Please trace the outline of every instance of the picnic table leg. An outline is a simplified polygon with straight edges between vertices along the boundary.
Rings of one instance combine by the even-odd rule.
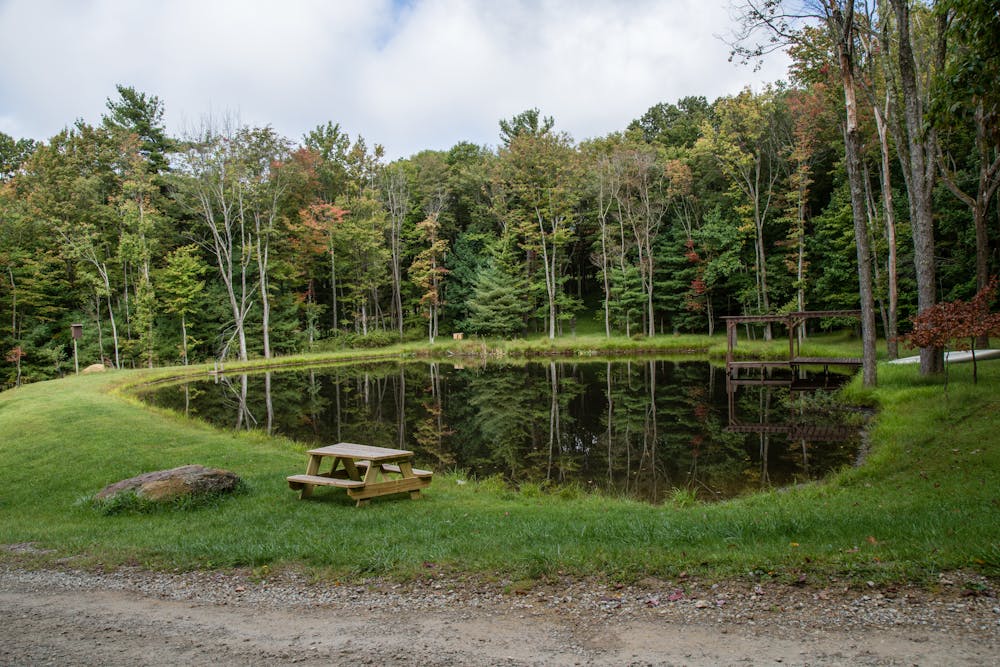
[[[369,465],[367,469],[363,480],[366,485],[374,483],[378,476],[382,471],[381,465],[373,461]],[[368,497],[364,499],[358,499],[356,503],[356,507],[361,507],[369,504],[370,500]],[[360,479],[360,475],[356,467],[351,461],[349,466],[354,468],[353,479]]]
[[[317,475],[322,458],[323,457],[315,455],[310,455],[310,459],[307,468],[306,475]],[[300,499],[305,499],[311,496],[314,484],[304,484],[300,494]]]
[[[347,472],[348,476],[351,480],[360,481],[361,479],[358,469],[353,460],[346,458],[342,459],[337,459],[342,461]]]
[[[413,471],[411,462],[408,460],[404,460],[399,463],[399,468],[403,478],[415,478],[416,476]],[[419,499],[421,494],[419,489],[410,491],[410,499]]]

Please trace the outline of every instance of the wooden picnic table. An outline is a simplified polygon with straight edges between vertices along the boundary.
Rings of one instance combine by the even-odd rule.
[[[407,491],[413,499],[419,498],[421,489],[430,485],[433,472],[412,468],[413,452],[351,443],[339,443],[307,451],[310,457],[306,474],[287,476],[289,486],[294,490],[301,490],[301,498],[309,498],[315,486],[332,486],[346,489],[348,495],[357,501],[358,506],[366,504],[370,498]],[[320,473],[321,465],[326,457],[334,459],[331,468],[326,473]]]

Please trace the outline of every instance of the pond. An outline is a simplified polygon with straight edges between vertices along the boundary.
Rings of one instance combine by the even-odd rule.
[[[817,478],[855,461],[858,449],[857,428],[841,428],[844,417],[831,401],[798,392],[773,379],[759,386],[727,387],[725,370],[704,362],[644,358],[612,362],[546,361],[538,363],[385,363],[286,370],[246,375],[230,375],[151,389],[142,396],[149,403],[195,416],[225,428],[264,430],[307,443],[353,442],[415,451],[418,466],[439,471],[454,470],[480,478],[499,474],[513,484],[568,485],[658,503],[679,492],[705,500],[729,498],[753,489],[787,485]]]

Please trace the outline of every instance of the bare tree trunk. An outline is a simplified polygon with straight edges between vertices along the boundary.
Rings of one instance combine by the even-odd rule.
[[[767,280],[766,257],[764,246],[764,217],[761,213],[759,197],[760,169],[761,171],[760,158],[758,158],[756,181],[754,204],[755,244],[760,304],[762,312],[766,314],[770,313],[770,307]],[[764,325],[764,339],[770,341],[773,337],[772,324],[767,321]]]
[[[100,363],[103,364],[105,357],[105,351],[103,337],[102,325],[100,317],[101,305],[101,300],[99,292],[95,287],[95,299],[94,303],[95,307],[95,318],[98,337],[98,341],[100,357]]]
[[[15,279],[10,265],[7,266],[8,271],[9,281],[11,288],[11,333],[12,337],[15,342],[19,340],[17,322],[17,292]]]
[[[863,168],[861,154],[862,139],[858,125],[853,46],[854,21],[853,2],[849,2],[846,15],[835,8],[832,15],[839,32],[837,46],[841,77],[845,98],[846,124],[844,129],[845,137],[846,168],[850,189],[858,265],[863,351],[863,382],[865,386],[875,386],[877,382],[876,357],[876,333],[869,238],[867,226]]]
[[[401,299],[401,245],[402,229],[409,203],[409,193],[405,176],[399,167],[387,169],[383,176],[383,188],[386,204],[389,211],[390,225],[389,236],[392,267],[394,313],[400,339],[403,339],[403,313]]]
[[[556,248],[554,241],[555,236],[558,231],[561,220],[559,216],[554,218],[552,226],[552,233],[553,241],[551,253],[549,251],[549,244],[546,238],[546,232],[541,211],[536,209],[536,215],[539,225],[543,257],[544,273],[547,294],[548,310],[548,337],[553,340],[556,336],[556,300],[557,278]]]
[[[99,267],[99,271],[104,282],[106,293],[106,302],[108,310],[113,339],[114,351],[115,368],[121,368],[120,360],[118,336],[116,323],[112,306],[110,285],[106,269],[106,267]]]
[[[255,211],[253,215],[256,234],[255,252],[258,269],[258,283],[261,300],[263,349],[264,359],[270,359],[272,355],[270,343],[270,323],[269,274],[269,245],[275,219],[277,215],[278,193],[276,192],[272,198],[269,210],[263,213]]]
[[[933,214],[932,204],[935,168],[935,141],[933,130],[925,132],[923,111],[917,80],[915,59],[911,48],[909,0],[889,0],[895,13],[898,35],[898,66],[904,110],[905,130],[905,150],[899,151],[904,170],[908,174],[907,183],[909,197],[917,286],[918,312],[921,313],[936,303]],[[943,354],[940,348],[920,348],[920,370],[923,375],[942,372],[943,368]]]
[[[874,113],[880,142],[881,162],[881,177],[882,203],[886,238],[888,249],[887,267],[888,275],[887,279],[888,307],[885,328],[888,355],[890,359],[898,359],[898,295],[896,227],[891,180],[890,151],[888,141],[888,130],[885,115],[879,107],[875,104]],[[889,96],[887,92],[886,105],[888,109]]]
[[[603,282],[604,300],[604,320],[606,337],[610,338],[611,334],[610,323],[610,302],[611,298],[608,253],[607,233],[608,215],[614,196],[605,192],[605,188],[608,184],[608,177],[604,170],[610,171],[611,167],[610,160],[601,160],[598,167],[599,191],[598,202],[599,210],[598,219],[601,235],[601,260],[600,264]]]
[[[335,249],[331,240],[330,250],[331,268],[331,286],[332,304],[333,326],[334,332],[339,328],[338,302],[337,293],[337,282]]]
[[[15,387],[21,387],[22,370],[21,361],[24,351],[20,349],[20,337],[17,324],[17,293],[16,284],[11,266],[7,265],[8,273],[11,290],[11,334],[15,349],[11,354],[16,365],[16,372]]]
[[[184,312],[181,313],[182,335],[183,361],[183,365],[187,366],[189,364],[188,347],[188,339],[186,329],[186,318]]]

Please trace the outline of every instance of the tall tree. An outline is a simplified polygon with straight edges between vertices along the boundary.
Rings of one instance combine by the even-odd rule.
[[[669,193],[668,172],[658,160],[655,152],[649,148],[624,145],[612,155],[616,171],[621,177],[620,185],[614,193],[615,211],[620,225],[631,233],[636,253],[636,271],[645,299],[645,313],[646,335],[655,335],[654,293],[655,255],[653,251],[668,203]]]
[[[136,135],[139,139],[141,152],[147,161],[151,172],[155,174],[164,173],[169,167],[167,155],[173,148],[173,143],[168,136],[163,119],[164,107],[158,96],[148,96],[132,87],[119,84],[116,87],[119,97],[115,100],[108,98],[106,102],[108,113],[103,116],[103,125],[109,129],[121,129]]]
[[[805,294],[808,260],[806,256],[806,229],[809,212],[810,193],[814,180],[814,169],[821,155],[825,129],[835,124],[836,119],[831,117],[826,100],[827,93],[825,84],[814,84],[810,89],[790,91],[787,101],[792,122],[792,150],[790,156],[791,167],[786,201],[792,223],[789,228],[788,243],[793,249],[789,263],[795,276],[796,309],[803,312],[806,308]],[[804,327],[799,327],[800,335],[805,335]]]
[[[757,313],[771,313],[771,295],[768,283],[767,255],[769,250],[766,228],[775,216],[780,181],[786,174],[790,139],[787,118],[782,109],[779,91],[769,87],[759,93],[746,89],[735,97],[719,99],[715,108],[715,124],[705,124],[699,145],[716,157],[722,169],[730,179],[735,192],[746,201],[737,208],[744,211],[754,233],[755,260],[754,265],[757,287]],[[770,340],[771,330],[769,324],[765,328],[765,337]]]
[[[128,291],[118,270],[121,230],[113,200],[121,194],[122,147],[114,133],[79,122],[73,128],[62,131],[35,151],[23,167],[24,173],[18,176],[17,188],[21,191],[24,205],[29,213],[46,222],[47,233],[61,242],[61,254],[76,270],[80,280],[90,286],[99,296],[107,310],[114,344],[114,365],[120,368],[122,358],[115,299],[127,298]]]
[[[554,119],[550,116],[541,116],[539,108],[533,108],[524,111],[507,120],[499,120],[501,142],[504,147],[509,147],[516,138],[522,136],[541,136],[549,133],[554,125]]]
[[[448,249],[448,240],[440,237],[440,225],[438,221],[444,202],[444,197],[442,192],[440,196],[432,198],[425,208],[426,216],[424,220],[417,224],[417,231],[426,245],[416,256],[409,270],[411,278],[421,290],[420,302],[428,321],[428,340],[433,344],[438,333],[439,310],[443,304],[442,294],[443,280],[448,271],[445,267],[445,255]]]
[[[618,165],[595,141],[585,147],[589,169],[591,192],[590,196],[597,224],[597,238],[595,242],[596,249],[591,258],[592,263],[599,269],[599,278],[602,284],[604,325],[606,338],[611,336],[611,280],[612,262],[611,258],[615,220],[612,211],[621,183]]]
[[[159,276],[159,280],[165,311],[180,316],[182,337],[181,342],[182,361],[185,366],[189,364],[189,340],[187,326],[187,317],[198,309],[200,297],[204,293],[205,283],[201,278],[208,269],[199,255],[198,246],[192,243],[175,249],[166,256],[166,263]]]
[[[319,184],[318,196],[323,203],[332,203],[339,197],[346,193],[348,178],[348,156],[351,146],[350,136],[341,130],[340,125],[328,121],[325,125],[319,125],[304,137],[304,147],[318,157],[317,172]]]
[[[257,268],[257,280],[261,306],[263,352],[265,359],[271,358],[271,243],[278,233],[280,202],[286,190],[285,172],[289,169],[290,143],[269,127],[261,128],[245,128],[238,133],[237,140],[241,155],[238,164],[240,171],[239,186],[236,193],[239,203],[239,215],[246,215],[252,218],[254,239],[253,245]]]
[[[907,189],[914,249],[914,261],[916,273],[918,310],[922,312],[936,303],[936,279],[933,204],[933,195],[936,173],[936,138],[934,130],[926,127],[926,87],[922,87],[912,41],[911,0],[888,0],[895,22],[896,64],[902,107],[901,137],[897,147]],[[920,351],[920,367],[922,375],[943,371],[943,352],[941,348],[923,347]],[[931,63],[923,62],[924,68],[932,68]],[[887,31],[891,27],[886,23],[882,29]]]
[[[233,340],[237,341],[239,361],[248,360],[248,349],[245,322],[252,305],[251,264],[254,258],[253,237],[253,219],[243,203],[247,184],[240,138],[241,130],[231,118],[219,123],[209,120],[197,136],[189,139],[180,157],[180,175],[184,177],[178,180],[178,192],[192,212],[200,218],[208,235],[203,242],[213,257],[228,300],[233,332],[220,351],[220,358],[224,359]]]
[[[529,304],[526,298],[527,285],[515,252],[515,239],[512,232],[500,238],[492,249],[490,259],[477,277],[473,296],[468,305],[470,312],[466,324],[472,331],[486,335],[508,337],[523,331]]]
[[[843,91],[845,112],[843,128],[845,143],[845,162],[850,190],[855,243],[857,249],[859,292],[862,315],[863,363],[863,381],[866,386],[874,386],[877,381],[875,346],[876,336],[870,244],[868,230],[862,150],[863,139],[858,119],[857,78],[858,74],[857,49],[861,28],[856,10],[858,5],[866,9],[865,0],[810,0],[804,3],[793,3],[786,0],[737,0],[743,31],[735,37],[734,53],[748,60],[757,59],[770,52],[791,43],[799,43],[809,35],[801,29],[806,20],[817,20],[824,27],[835,53],[831,54],[838,70]],[[755,41],[761,31],[765,34],[763,40]]]
[[[333,330],[339,329],[340,324],[339,315],[338,284],[338,252],[342,251],[339,241],[340,235],[338,231],[349,211],[330,203],[315,203],[300,211],[299,215],[304,231],[303,237],[314,236],[320,240],[311,242],[304,238],[304,245],[312,248],[314,252],[327,254],[329,258],[330,278],[330,288]]]
[[[579,161],[569,135],[546,132],[542,134],[522,133],[513,138],[509,147],[501,152],[501,174],[512,198],[505,204],[517,224],[527,251],[540,257],[546,297],[548,334],[551,339],[556,337],[560,295],[564,281],[563,260],[559,253],[574,238],[573,223],[579,198]]]
[[[400,165],[395,165],[382,170],[381,189],[383,200],[388,212],[388,237],[392,278],[392,293],[394,317],[400,339],[403,337],[402,276],[402,240],[404,223],[410,207],[409,187],[405,173]]]

